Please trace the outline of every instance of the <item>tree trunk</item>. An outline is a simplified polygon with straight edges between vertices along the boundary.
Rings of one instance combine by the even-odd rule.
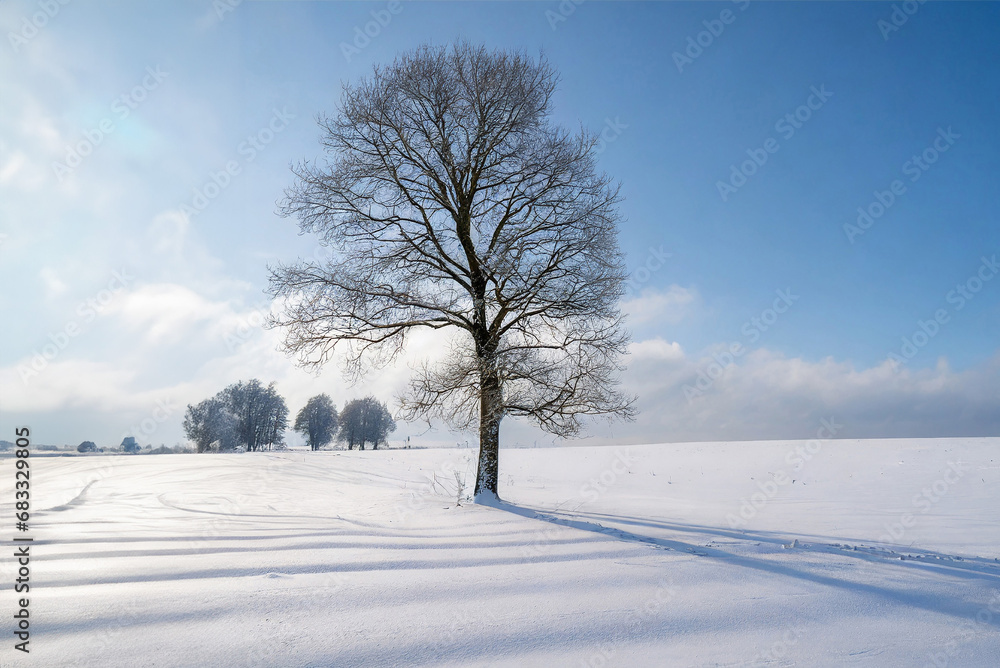
[[[480,419],[480,448],[475,495],[487,492],[497,495],[499,438],[499,430],[502,417],[502,396],[499,378],[493,373],[486,371],[481,374],[480,393],[481,414]]]

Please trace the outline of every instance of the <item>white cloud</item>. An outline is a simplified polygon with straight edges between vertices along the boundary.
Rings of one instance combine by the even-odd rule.
[[[14,413],[55,413],[66,408],[85,407],[100,411],[114,412],[129,408],[136,399],[136,394],[128,390],[135,372],[119,366],[79,359],[61,359],[57,357],[49,361],[39,357],[34,366],[31,359],[26,359],[13,366],[0,370],[0,387],[4,388],[2,397],[5,410]]]
[[[107,314],[117,316],[122,323],[141,336],[145,343],[151,345],[166,346],[192,336],[196,328],[203,332],[209,329],[225,315],[225,305],[210,302],[188,288],[172,284],[152,284],[138,287],[119,297],[107,307]]]
[[[651,324],[677,323],[689,316],[699,300],[698,294],[694,288],[687,288],[674,284],[663,290],[648,288],[644,290],[637,296],[622,302],[622,310],[627,314],[629,326],[637,326]]]
[[[0,183],[8,183],[22,169],[26,162],[26,155],[20,151],[16,151],[10,157],[0,168]]]
[[[390,403],[410,375],[409,365],[417,351],[432,353],[441,347],[439,332],[422,332],[413,337],[406,356],[387,369],[371,373],[364,381],[353,385],[343,378],[334,360],[318,375],[296,367],[278,348],[282,332],[260,328],[269,307],[247,308],[229,300],[213,300],[187,287],[168,283],[138,285],[117,295],[102,310],[97,320],[47,359],[31,353],[0,371],[0,398],[7,418],[13,415],[46,423],[51,442],[78,442],[86,437],[106,445],[119,442],[123,429],[144,419],[164,401],[178,408],[162,424],[157,423],[157,442],[175,442],[183,438],[181,424],[185,405],[210,397],[232,382],[257,378],[266,383],[275,381],[293,416],[309,397],[326,391],[341,407],[348,399],[372,394]],[[83,436],[78,431],[86,421],[106,425],[96,430],[92,423]]]
[[[934,369],[894,371],[889,360],[861,370],[851,363],[827,358],[815,362],[783,355],[764,349],[753,350],[724,367],[711,356],[696,358],[664,354],[669,344],[658,339],[634,344],[624,379],[626,387],[639,395],[642,414],[635,424],[617,430],[618,434],[628,433],[630,440],[665,441],[732,439],[808,438],[814,435],[821,419],[833,417],[845,425],[841,437],[903,437],[959,435],[988,435],[1000,432],[1000,353],[983,366],[957,373],[942,358]]]
[[[154,252],[159,253],[180,254],[184,249],[190,223],[187,217],[178,211],[167,211],[157,215],[150,224],[147,233],[152,242]]]
[[[59,277],[56,271],[50,267],[44,267],[40,270],[39,275],[45,287],[47,299],[53,299],[62,295],[67,291],[67,285]]]
[[[833,419],[844,426],[838,437],[889,437],[996,434],[1000,429],[1000,355],[981,368],[956,372],[943,359],[934,369],[893,371],[889,361],[867,368],[828,358],[815,361],[787,357],[765,349],[752,350],[722,370],[710,355],[687,357],[679,343],[653,338],[632,343],[623,388],[638,395],[641,414],[635,423],[601,428],[595,423],[593,442],[676,442],[694,440],[735,440],[813,437],[822,419]],[[182,406],[211,396],[229,383],[248,378],[276,381],[293,414],[313,395],[327,391],[340,406],[348,399],[372,393],[389,402],[405,386],[413,360],[440,352],[443,340],[439,332],[421,332],[394,366],[372,374],[357,386],[344,379],[333,361],[317,376],[294,366],[277,348],[282,333],[259,328],[261,312],[206,298],[182,286],[158,284],[140,287],[121,298],[114,312],[106,315],[109,328],[117,329],[128,323],[147,338],[124,355],[108,354],[101,360],[86,359],[84,346],[65,351],[25,386],[17,372],[29,359],[0,371],[3,400],[8,414],[37,415],[67,442],[83,439],[72,423],[55,427],[66,410],[85,410],[104,417],[113,433],[86,435],[104,441],[120,439],[121,423],[139,420],[165,399],[181,407],[164,425],[156,438],[170,443],[181,439]],[[505,442],[548,442],[553,439],[524,424],[505,421]],[[192,355],[188,370],[165,382],[157,366]],[[222,343],[227,333],[236,337],[236,346],[227,347]],[[446,431],[433,437],[449,441]],[[421,430],[416,424],[405,431]]]
[[[660,337],[632,343],[629,347],[629,351],[633,359],[642,360],[679,360],[684,358],[684,354],[680,344],[676,342],[668,342]]]

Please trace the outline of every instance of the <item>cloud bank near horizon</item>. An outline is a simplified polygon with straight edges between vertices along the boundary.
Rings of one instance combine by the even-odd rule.
[[[44,442],[71,444],[84,440],[115,445],[126,433],[136,433],[142,442],[172,444],[183,439],[181,423],[185,406],[211,396],[227,384],[252,377],[275,382],[294,413],[314,394],[328,392],[337,404],[371,393],[390,403],[405,388],[412,364],[440,348],[440,334],[429,332],[413,337],[404,356],[354,386],[342,377],[334,360],[318,376],[305,372],[277,350],[281,332],[260,328],[269,306],[212,294],[209,289],[163,281],[135,281],[78,302],[93,305],[94,318],[73,317],[77,332],[60,326],[33,352],[0,369],[4,430],[25,422],[34,425]],[[763,347],[744,347],[739,355],[731,354],[732,344],[721,344],[695,354],[687,353],[680,343],[654,336],[633,341],[622,378],[624,388],[638,396],[639,417],[633,424],[594,422],[589,437],[567,443],[665,442],[812,438],[824,418],[843,426],[837,437],[867,438],[995,435],[1000,432],[1000,354],[981,367],[956,372],[942,357],[934,368],[910,370],[888,360],[867,369],[830,358],[813,361],[788,357]],[[681,310],[696,302],[695,289],[672,286],[663,294],[647,291],[624,307],[643,305],[642,321],[667,329]],[[429,433],[423,424],[401,425],[395,437],[415,436],[428,443],[474,441],[474,435],[450,433],[439,426]],[[550,444],[553,438],[524,423],[508,420],[503,427],[506,444]],[[165,246],[175,250],[191,241],[173,237]],[[151,222],[151,231],[163,229],[163,215]],[[171,233],[185,237],[184,226],[174,225]],[[64,293],[59,298],[71,304],[74,296]]]

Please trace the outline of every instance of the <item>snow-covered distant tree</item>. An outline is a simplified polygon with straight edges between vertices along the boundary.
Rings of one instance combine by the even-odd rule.
[[[194,406],[188,404],[183,423],[183,427],[187,438],[194,442],[198,453],[208,452],[214,448],[223,451],[233,450],[237,446],[236,419],[227,403],[220,397],[221,393],[213,398],[205,400]]]
[[[261,450],[283,442],[284,433],[288,422],[288,410],[284,400],[277,392],[273,382],[265,388],[257,378],[246,382],[241,381],[227,387],[212,398],[201,402],[195,406],[188,405],[183,424],[187,437],[196,444],[198,453],[212,450],[229,451],[242,444],[248,451]]]
[[[288,410],[285,401],[276,391],[274,381],[265,388],[259,380],[253,379],[247,382],[241,381],[229,386],[220,393],[220,398],[226,403],[236,419],[236,440],[250,451],[270,449],[272,445],[283,443],[284,433],[288,420]]]
[[[92,452],[97,452],[97,447],[95,443],[91,441],[84,441],[79,445],[77,449],[79,453]]]
[[[379,445],[387,443],[388,434],[396,430],[397,426],[384,402],[381,402],[370,396],[362,400],[364,408],[363,417],[365,440],[373,444],[373,449],[377,449]]]
[[[330,259],[271,268],[270,292],[282,305],[269,324],[285,328],[284,349],[306,366],[322,366],[339,351],[348,375],[359,376],[371,366],[388,365],[404,348],[407,336],[418,329],[448,330],[446,360],[419,369],[401,403],[404,419],[439,418],[459,429],[478,427],[480,450],[475,494],[497,493],[500,423],[505,416],[524,416],[550,433],[567,437],[581,432],[583,415],[632,418],[634,398],[619,392],[620,358],[629,342],[618,306],[626,276],[617,239],[619,191],[613,180],[597,171],[598,136],[567,131],[550,121],[558,75],[545,59],[463,43],[450,46],[425,46],[404,54],[353,85],[345,85],[337,115],[320,120],[328,160],[324,164],[304,163],[294,169],[297,181],[287,192],[280,213],[298,218],[301,231],[315,234],[330,251]]]
[[[339,427],[338,440],[347,444],[350,451],[356,446],[363,451],[365,442],[363,411],[363,406],[361,400],[350,400],[339,413]]]
[[[348,444],[348,449],[352,449],[356,444],[362,451],[367,443],[371,443],[376,450],[379,444],[387,442],[387,435],[396,429],[396,425],[385,403],[379,401],[375,398],[370,396],[365,398],[352,400],[346,404],[340,414],[340,425],[339,440]]]
[[[329,396],[325,394],[320,394],[309,399],[307,403],[300,411],[295,420],[294,429],[305,437],[312,450],[318,450],[332,441],[338,429],[338,413]]]

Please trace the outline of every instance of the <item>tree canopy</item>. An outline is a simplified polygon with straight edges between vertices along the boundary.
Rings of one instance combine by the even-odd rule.
[[[549,122],[558,76],[548,62],[516,51],[492,50],[461,42],[451,46],[425,46],[401,55],[345,89],[336,115],[320,119],[326,163],[302,163],[295,168],[296,181],[279,207],[282,214],[297,218],[302,232],[315,234],[330,251],[330,259],[272,267],[270,291],[282,306],[269,322],[285,329],[284,348],[305,366],[323,366],[337,351],[349,376],[392,362],[416,329],[442,330],[446,359],[420,367],[400,404],[403,419],[440,418],[455,428],[479,427],[480,455],[476,493],[496,493],[500,421],[506,416],[525,417],[552,434],[570,436],[580,433],[584,415],[632,418],[634,398],[619,392],[620,363],[628,341],[617,302],[624,291],[625,270],[617,241],[619,188],[596,168],[596,135],[570,132]]]
[[[380,443],[386,443],[388,434],[396,430],[396,425],[389,410],[383,402],[379,402],[375,397],[369,396],[362,399],[355,399],[346,404],[340,414],[340,440],[348,444],[348,448],[352,449],[356,445],[363,450],[366,443],[371,443],[376,450]]]
[[[240,444],[250,451],[269,449],[274,445],[282,443],[288,420],[288,410],[285,401],[277,392],[273,382],[265,387],[257,378],[246,382],[241,381],[227,387],[215,396],[194,406],[188,405],[183,424],[187,437],[195,442],[198,452],[213,450],[232,450]]]
[[[327,394],[320,394],[309,399],[307,403],[297,415],[294,425],[294,429],[305,437],[312,450],[318,450],[332,441],[337,432],[339,424],[339,418],[336,408]]]

